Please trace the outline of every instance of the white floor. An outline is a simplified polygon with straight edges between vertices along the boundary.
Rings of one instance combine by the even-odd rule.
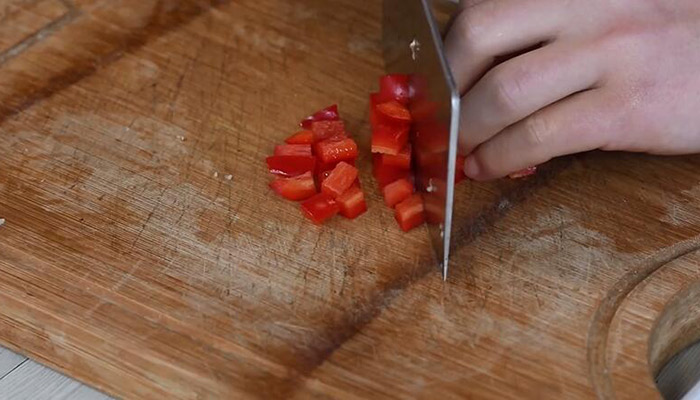
[[[111,398],[93,389],[11,351],[0,346],[0,400],[107,400]]]

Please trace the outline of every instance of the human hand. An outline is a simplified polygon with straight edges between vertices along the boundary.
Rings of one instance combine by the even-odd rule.
[[[460,152],[468,155],[464,170],[471,179],[486,180],[502,177],[527,167],[540,164],[558,156],[596,149],[633,151],[668,155],[700,152],[700,3],[696,0],[462,0],[458,14],[446,39],[446,52],[456,83],[463,96],[461,119]],[[495,59],[510,54],[521,54],[495,66]]]

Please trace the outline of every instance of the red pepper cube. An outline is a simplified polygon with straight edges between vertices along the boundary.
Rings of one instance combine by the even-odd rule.
[[[425,222],[424,206],[422,198],[420,194],[415,194],[395,206],[395,217],[400,227],[403,231],[407,232],[418,226],[419,226]]]
[[[345,130],[345,126],[343,121],[338,120],[334,121],[316,121],[311,124],[311,129],[314,135],[314,142],[318,142],[326,139],[333,138],[343,138],[347,137]]]
[[[302,203],[301,206],[304,215],[308,218],[315,224],[319,225],[336,215],[339,211],[339,207],[335,200],[327,194],[319,193],[310,198]]]
[[[333,170],[327,170],[319,173],[317,173],[316,178],[319,189],[322,188],[323,183],[330,175],[332,171]]]
[[[283,145],[275,145],[274,156],[312,156],[312,150],[310,144],[287,144]]]
[[[409,132],[410,126],[406,124],[407,125],[380,125],[373,131],[372,135],[371,152],[394,155],[398,155],[408,142],[409,138]]]
[[[314,170],[315,158],[311,156],[269,156],[266,160],[270,172],[274,174],[289,177],[297,176]]]
[[[446,152],[449,148],[449,128],[434,121],[420,121],[422,122],[413,124],[414,135],[412,144],[418,149],[423,152],[437,153]]]
[[[319,142],[314,145],[314,150],[317,157],[324,163],[330,163],[342,161],[354,161],[358,155],[358,147],[356,143],[353,139],[347,138],[340,139],[336,138],[332,138]]]
[[[411,171],[400,168],[394,166],[386,165],[383,162],[382,155],[375,154],[373,158],[373,174],[381,190],[390,183],[403,178],[409,179],[411,175]]]
[[[358,170],[353,166],[344,162],[340,162],[331,172],[329,176],[325,178],[321,186],[321,192],[327,194],[336,199],[352,186],[358,176]]]
[[[340,196],[336,200],[339,206],[341,215],[350,219],[354,219],[367,211],[367,205],[365,199],[364,194],[359,185],[356,184],[352,186]]]
[[[325,163],[321,162],[316,162],[315,170],[315,174],[318,188],[320,189],[323,182],[330,174],[335,167],[340,163],[338,162]],[[349,160],[347,161],[343,161],[355,167],[355,160]]]
[[[445,217],[445,212],[446,202],[445,198],[436,193],[423,193],[423,199],[425,211],[425,216],[428,223],[435,224],[444,223]]]
[[[320,121],[334,121],[339,120],[338,106],[335,104],[318,111],[311,115],[305,118],[300,122],[300,126],[305,129],[310,129],[313,122]]]
[[[385,202],[388,207],[392,208],[412,195],[414,191],[414,187],[412,182],[405,178],[401,178],[385,186],[382,190]]]
[[[397,155],[386,154],[382,154],[382,161],[384,165],[397,167],[398,168],[407,169],[407,170],[411,168],[411,146],[409,142]]]
[[[302,130],[285,139],[285,143],[290,144],[313,144],[314,140],[314,136],[313,131],[309,130]]]
[[[307,199],[317,193],[313,176],[311,172],[307,172],[296,177],[288,178],[279,177],[270,183],[270,187],[278,194],[286,199],[294,201],[299,201]]]
[[[319,174],[323,172],[330,171],[331,171],[338,165],[340,161],[336,161],[338,162],[323,163],[325,162],[317,162],[316,165],[316,173]],[[355,166],[356,160],[345,160],[347,161],[342,161],[354,166]]]
[[[379,83],[380,90],[379,93],[379,98],[383,101],[396,101],[406,106],[409,102],[409,76],[404,74],[389,74],[381,77]]]
[[[425,98],[421,98],[419,99],[415,99],[411,102],[409,110],[411,114],[413,122],[419,121],[426,122],[435,120],[439,109],[439,103]]]
[[[412,122],[411,112],[403,105],[396,101],[391,101],[379,104],[376,106],[376,110],[380,119],[385,122],[391,124],[406,124]]]
[[[523,170],[513,173],[508,176],[512,179],[518,179],[530,176],[535,174],[537,170],[537,167],[530,167]]]

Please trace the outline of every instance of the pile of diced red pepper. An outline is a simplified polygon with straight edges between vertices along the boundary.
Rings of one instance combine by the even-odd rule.
[[[339,213],[346,218],[354,219],[367,211],[364,193],[361,188],[355,163],[358,156],[358,147],[355,141],[348,136],[343,122],[340,118],[337,105],[333,105],[311,115],[300,122],[301,130],[285,140],[285,144],[277,145],[273,155],[266,160],[270,172],[276,176],[270,187],[279,195],[289,200],[300,201],[303,213],[315,224],[321,224]],[[437,207],[415,191],[414,177],[412,173],[412,147],[410,138],[413,120],[409,106],[410,95],[409,76],[400,74],[393,74],[380,77],[379,91],[370,95],[370,109],[369,117],[372,130],[371,150],[373,154],[373,174],[383,195],[386,205],[394,209],[395,217],[402,230],[408,231],[426,222],[440,219],[439,212],[430,212]],[[443,135],[426,135],[416,138],[428,150],[416,155],[418,163],[424,168],[444,163],[444,159],[435,156],[445,152],[447,144],[440,141]],[[466,178],[463,171],[464,157],[458,156],[455,179],[457,184]],[[537,168],[533,167],[510,175],[511,178],[520,178],[534,174]]]
[[[412,158],[412,150],[410,140],[410,135],[412,116],[408,108],[409,96],[408,76],[404,75],[395,74],[383,76],[380,80],[379,92],[370,94],[370,104],[369,117],[372,130],[371,150],[373,154],[373,174],[382,192],[386,205],[395,209],[395,217],[401,229],[405,231],[409,231],[425,222],[423,201],[420,194],[415,193],[414,178],[411,172]]]
[[[303,130],[286,139],[284,144],[275,146],[274,155],[267,158],[267,164],[270,172],[276,176],[270,187],[280,196],[293,201],[302,201],[301,210],[313,223],[320,224],[338,214],[350,219],[355,219],[367,210],[364,194],[361,188],[355,163],[358,156],[358,147],[355,141],[347,135],[344,124],[339,115],[337,105],[333,105],[317,112],[301,121],[300,125]]]

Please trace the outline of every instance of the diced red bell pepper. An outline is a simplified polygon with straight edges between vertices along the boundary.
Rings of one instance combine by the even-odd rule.
[[[307,199],[317,193],[313,176],[310,171],[296,177],[288,178],[279,177],[270,183],[270,187],[277,193],[288,200],[298,201]]]
[[[434,121],[436,117],[439,107],[439,103],[428,99],[422,98],[424,99],[415,100],[411,102],[409,109],[412,119],[415,122],[419,121],[423,122],[428,121]]]
[[[339,197],[336,200],[339,206],[341,215],[350,219],[354,219],[367,211],[367,205],[365,199],[364,194],[359,185],[356,184],[352,186]]]
[[[434,153],[428,152],[416,145],[414,153],[415,155],[415,162],[420,168],[423,177],[439,177],[443,179],[446,178],[446,171],[445,169],[447,164],[448,156],[447,152],[438,152]]]
[[[420,194],[415,194],[395,206],[395,217],[400,227],[403,231],[407,232],[416,227],[419,226],[425,222],[424,207],[423,201]]]
[[[510,179],[517,179],[527,177],[535,174],[537,170],[537,167],[530,167],[525,169],[509,175]]]
[[[312,156],[312,150],[310,144],[287,144],[283,145],[275,145],[274,156]]]
[[[382,191],[386,205],[392,208],[399,203],[403,201],[412,195],[414,191],[413,183],[408,180],[409,179],[402,178],[391,183],[385,186]]]
[[[465,173],[464,171],[465,163],[465,159],[467,159],[463,156],[458,155],[457,158],[456,164],[455,179],[455,184],[459,183],[467,178]]]
[[[382,156],[376,153],[373,158],[373,174],[381,190],[390,183],[403,178],[409,179],[411,175],[410,171],[398,167],[385,165],[382,161]]]
[[[379,118],[386,123],[395,124],[393,123],[402,124],[410,123],[412,119],[410,111],[403,105],[396,101],[389,101],[389,102],[378,104],[376,108]]]
[[[340,119],[338,110],[338,106],[334,104],[328,107],[318,111],[311,115],[305,118],[300,122],[300,126],[305,129],[310,129],[313,122],[318,121],[334,121]]]
[[[405,105],[409,103],[409,76],[402,74],[389,74],[381,77],[379,84],[380,89],[379,94],[380,99],[385,102],[393,100]]]
[[[371,149],[372,153],[380,153],[394,155],[398,155],[408,142],[409,138],[409,126],[407,125],[400,126],[386,125],[380,125],[373,131]]]
[[[339,207],[335,200],[330,196],[320,192],[302,203],[301,206],[304,215],[316,224],[321,224],[335,215],[339,212]]]
[[[321,189],[322,193],[328,194],[334,198],[338,198],[342,194],[351,187],[357,178],[358,174],[358,169],[349,164],[341,161],[331,172],[329,176],[322,182]]]
[[[436,121],[429,121],[414,124],[413,129],[414,131],[413,144],[419,151],[424,152],[438,153],[439,152],[447,152],[449,145],[449,129],[443,125],[435,122]]]
[[[314,138],[313,131],[309,130],[303,130],[296,133],[285,140],[286,144],[311,144],[314,142]]]
[[[330,175],[332,171],[333,170],[325,170],[327,171],[323,171],[316,174],[316,179],[319,190],[322,188],[323,183]]]
[[[347,137],[345,130],[345,126],[343,121],[338,120],[336,121],[316,121],[311,124],[311,129],[314,135],[314,142],[316,142],[331,138],[342,138]]]
[[[383,164],[389,166],[393,166],[404,169],[411,169],[411,151],[412,151],[410,143],[409,143],[400,151],[398,155],[382,154],[382,160]]]
[[[354,161],[358,155],[358,147],[356,143],[353,139],[347,138],[338,140],[337,138],[332,138],[316,143],[314,146],[314,150],[317,157],[324,163],[330,163],[342,161]]]
[[[314,156],[269,156],[266,160],[270,172],[274,174],[289,177],[297,176],[314,170],[315,160]]]
[[[332,170],[337,166],[340,161],[336,161],[328,163],[321,162],[317,161],[316,164],[316,173],[319,174],[323,172],[331,171]],[[350,159],[352,160],[348,160],[342,161],[354,166],[356,166],[356,160],[354,159]]]
[[[445,199],[436,193],[423,193],[423,199],[425,212],[425,216],[428,223],[435,224],[444,223],[445,215],[445,208],[446,204]]]

